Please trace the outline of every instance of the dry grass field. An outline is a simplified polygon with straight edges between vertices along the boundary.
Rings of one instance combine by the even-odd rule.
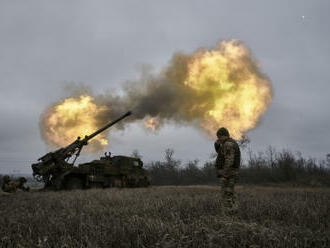
[[[186,186],[176,187],[153,187],[145,189],[99,189],[82,191],[42,192],[21,193],[0,196],[0,247],[330,247],[330,189],[255,187],[238,187],[239,210],[235,217],[226,216],[222,210],[219,187],[206,186]]]

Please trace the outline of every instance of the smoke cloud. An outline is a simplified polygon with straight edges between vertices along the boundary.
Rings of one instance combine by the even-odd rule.
[[[126,123],[139,121],[143,121],[149,130],[156,130],[166,123],[171,122],[183,125],[192,125],[213,137],[218,128],[222,126],[227,127],[234,138],[239,139],[248,131],[257,125],[261,116],[266,110],[272,98],[272,90],[270,80],[261,70],[259,65],[249,50],[240,40],[226,40],[217,44],[214,49],[202,48],[191,54],[175,53],[167,66],[157,73],[147,70],[143,71],[139,80],[127,82],[123,88],[123,93],[119,95],[110,93],[99,95],[94,95],[89,87],[75,84],[68,84],[67,89],[71,90],[71,96],[49,107],[42,116],[41,121],[42,136],[48,144],[58,146],[63,144],[58,139],[54,139],[56,132],[66,133],[65,128],[70,125],[71,131],[66,134],[66,140],[74,139],[77,134],[72,131],[72,127],[84,125],[81,130],[88,130],[100,127],[129,110],[133,110],[133,115],[119,124],[116,128],[124,128]],[[91,118],[88,122],[93,122],[91,127],[86,128],[87,122],[80,123],[77,117],[84,108],[72,107],[72,112],[68,106],[64,112],[60,113],[57,106],[62,106],[69,99],[77,100],[79,106],[82,96],[90,97],[88,104],[93,105],[93,115],[89,114]],[[100,145],[103,141],[94,141]]]

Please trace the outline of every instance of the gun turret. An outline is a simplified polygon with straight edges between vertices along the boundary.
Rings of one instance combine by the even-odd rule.
[[[46,154],[38,159],[39,163],[32,164],[33,175],[36,180],[45,182],[47,184],[51,179],[51,177],[56,177],[56,175],[64,169],[69,167],[73,167],[76,160],[79,156],[82,149],[85,145],[88,145],[88,141],[115,124],[119,122],[123,119],[132,114],[133,112],[129,111],[117,119],[109,123],[103,127],[91,134],[86,136],[82,139],[79,137],[73,142],[67,146]],[[72,163],[67,162],[74,154],[75,157]]]

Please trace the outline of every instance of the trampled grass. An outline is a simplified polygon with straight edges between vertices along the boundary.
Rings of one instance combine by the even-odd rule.
[[[7,247],[189,247],[330,247],[330,189],[251,187],[237,187],[239,208],[235,217],[226,216],[222,210],[219,188],[210,186],[187,186],[173,187],[154,187],[142,189],[97,189],[82,191],[43,192],[19,193],[0,197],[0,247]]]

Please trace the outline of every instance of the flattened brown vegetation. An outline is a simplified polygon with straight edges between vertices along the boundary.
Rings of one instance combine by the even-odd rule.
[[[155,187],[144,189],[115,189],[62,192],[45,192],[19,193],[8,196],[0,195],[0,247],[135,247],[330,247],[330,189],[307,189],[248,187],[239,187],[238,192],[239,209],[236,217],[232,218],[223,214],[219,197],[219,187],[201,186],[176,187]]]

